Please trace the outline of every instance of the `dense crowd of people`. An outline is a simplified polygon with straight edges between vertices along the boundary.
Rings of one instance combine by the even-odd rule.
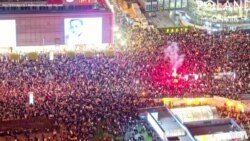
[[[145,98],[160,98],[164,96],[172,96],[199,95],[203,94],[218,95],[234,99],[238,99],[239,95],[249,93],[250,87],[250,72],[249,68],[250,64],[250,45],[249,34],[243,31],[229,32],[224,31],[220,33],[209,34],[203,31],[193,30],[183,33],[166,34],[153,29],[149,29],[133,28],[125,24],[124,19],[117,19],[125,30],[124,35],[126,39],[125,48],[129,51],[120,51],[115,53],[114,57],[105,57],[102,53],[91,58],[87,58],[80,54],[76,54],[75,57],[68,57],[64,54],[56,55],[53,61],[49,60],[47,55],[40,55],[38,60],[34,61],[22,57],[18,62],[14,62],[9,58],[5,56],[1,56],[0,67],[0,122],[6,121],[26,119],[43,117],[54,120],[55,130],[64,130],[65,135],[60,138],[67,140],[87,141],[92,139],[99,128],[105,130],[114,135],[120,135],[126,132],[124,128],[126,124],[138,119],[138,108],[148,107],[162,105],[162,102],[156,103]],[[176,42],[180,50],[179,54],[184,54],[185,58],[182,65],[176,71],[181,75],[177,78],[171,77],[172,69],[168,60],[164,59],[164,49],[172,42]],[[29,105],[29,93],[33,93],[36,101],[33,105]],[[188,75],[191,78],[184,80],[184,75]],[[199,78],[194,78],[192,74],[197,74]]]
[[[141,98],[157,98],[165,96],[181,96],[192,93],[196,94],[201,93],[218,94],[226,97],[235,98],[239,95],[248,93],[249,86],[249,54],[248,39],[243,37],[248,33],[240,32],[232,32],[224,33],[225,39],[221,39],[215,35],[214,36],[198,31],[192,31],[188,33],[181,33],[170,35],[163,35],[155,31],[138,29],[130,29],[135,31],[131,32],[133,41],[127,46],[134,47],[139,47],[133,52],[119,52],[112,58],[100,54],[92,58],[86,58],[82,55],[77,55],[74,57],[68,57],[65,55],[57,55],[53,61],[50,61],[46,55],[41,55],[37,61],[33,61],[23,58],[18,62],[13,62],[7,57],[2,57],[1,63],[0,80],[0,121],[26,119],[37,117],[45,117],[55,119],[55,125],[65,129],[67,134],[76,138],[76,140],[90,140],[94,135],[100,122],[103,128],[113,134],[123,134],[123,126],[130,121],[132,122],[138,115],[137,109],[141,107],[155,106],[163,104],[149,101]],[[164,44],[163,40],[174,41],[178,43],[183,54],[185,54],[185,60],[183,64],[183,73],[201,73],[205,75],[197,80],[197,82],[191,80],[190,85],[172,84],[172,81],[165,83],[161,83],[164,76],[161,71],[165,71],[166,75],[172,71],[167,71],[169,63],[165,60],[162,52]],[[237,76],[223,76],[217,79],[213,76],[219,72],[233,72]],[[28,105],[28,93],[33,92],[36,100],[34,105]],[[155,37],[148,36],[150,33]],[[228,42],[232,40],[237,43]],[[154,70],[158,70],[155,75]]]
[[[157,31],[136,29],[133,29],[132,36],[130,36],[129,45],[139,47],[141,51],[136,53],[135,58],[140,66],[139,69],[141,73],[140,76],[145,76],[151,80],[147,81],[143,80],[142,83],[153,83],[146,89],[149,89],[149,93],[154,94],[151,92],[155,91],[155,87],[151,91],[150,86],[151,86],[167,82],[168,78],[166,73],[171,74],[172,69],[168,61],[164,60],[164,55],[163,50],[168,46],[168,42],[176,42],[180,48],[180,53],[185,55],[183,65],[178,69],[178,73],[182,74],[182,77],[189,75],[188,83],[184,83],[192,86],[182,88],[186,91],[183,93],[199,93],[214,94],[233,98],[237,98],[239,94],[248,94],[250,86],[248,82],[250,81],[249,72],[249,66],[250,50],[249,46],[248,33],[241,31],[231,32],[215,33],[211,35],[203,31],[190,31],[187,33],[178,33],[170,35],[168,34],[157,33]],[[199,75],[197,80],[195,82],[191,74],[195,74]],[[168,96],[170,94],[160,87],[161,94],[167,93]],[[180,89],[176,89],[175,94],[179,93]],[[192,87],[192,89],[188,88]]]
[[[1,63],[2,68],[0,74],[1,81],[0,88],[1,93],[0,106],[0,117],[1,121],[12,120],[27,119],[35,117],[46,117],[56,119],[55,124],[62,126],[70,133],[73,133],[77,139],[90,140],[94,135],[98,125],[101,124],[104,129],[109,131],[114,134],[122,134],[122,125],[127,122],[136,118],[138,114],[136,108],[144,105],[144,101],[140,101],[136,93],[133,71],[124,66],[121,66],[117,59],[110,59],[100,56],[97,58],[87,59],[82,56],[77,56],[73,58],[68,58],[61,56],[57,56],[57,58],[52,62],[45,58],[41,58],[37,61],[22,60],[18,63],[11,62],[6,58]],[[31,106],[28,105],[28,97],[30,92],[34,93],[35,100],[35,104]]]

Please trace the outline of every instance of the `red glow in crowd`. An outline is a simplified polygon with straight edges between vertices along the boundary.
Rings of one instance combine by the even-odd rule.
[[[173,83],[178,83],[179,81],[179,77],[181,76],[177,74],[177,69],[175,68],[171,69],[173,70],[172,75],[173,79]]]
[[[177,76],[177,72],[176,68],[173,68],[172,77],[176,78]]]

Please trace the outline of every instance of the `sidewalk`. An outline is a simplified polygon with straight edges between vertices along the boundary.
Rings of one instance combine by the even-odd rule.
[[[160,11],[158,12],[154,12],[156,13],[156,17],[152,17],[146,16],[150,24],[152,24],[156,27],[159,28],[174,27],[175,27],[175,25],[172,21],[169,16],[169,12],[165,11]]]

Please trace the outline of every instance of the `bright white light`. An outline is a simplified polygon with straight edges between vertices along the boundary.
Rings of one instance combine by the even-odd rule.
[[[125,46],[126,45],[126,41],[122,40],[121,43],[122,46]]]
[[[194,79],[197,80],[198,80],[199,76],[200,75],[194,74]]]
[[[114,26],[114,30],[115,32],[119,31],[119,27],[118,26]]]
[[[235,80],[236,77],[236,73],[234,71],[233,76]]]
[[[0,47],[16,47],[16,21],[14,20],[0,20]]]
[[[117,33],[116,35],[117,39],[121,39],[122,35],[121,33]]]
[[[187,82],[189,77],[188,75],[185,75],[184,78]]]
[[[29,104],[32,105],[34,104],[34,97],[32,92],[30,92],[29,95]]]
[[[66,2],[70,2],[68,3],[74,2],[74,0],[66,0]]]
[[[55,53],[51,52],[49,53],[49,57],[51,61],[54,60],[54,54]]]
[[[177,71],[176,68],[173,68],[172,76],[175,77],[177,77],[178,73],[177,75]]]
[[[90,46],[89,49],[93,49],[93,46],[96,50],[101,51],[106,50],[108,45],[109,44],[96,44],[94,45],[88,45]]]

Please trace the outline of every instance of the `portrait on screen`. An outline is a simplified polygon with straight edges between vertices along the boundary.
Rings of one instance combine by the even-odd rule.
[[[69,45],[74,45],[89,44],[102,43],[102,18],[66,18],[64,21],[65,39],[65,43]]]
[[[15,47],[16,45],[16,21],[14,20],[0,20],[0,47]]]

